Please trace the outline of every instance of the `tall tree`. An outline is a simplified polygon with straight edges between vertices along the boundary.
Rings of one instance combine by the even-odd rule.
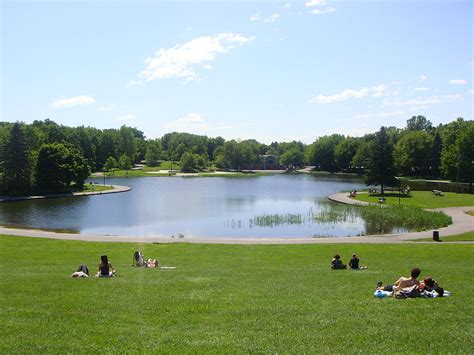
[[[312,161],[314,165],[325,171],[333,172],[339,170],[335,158],[335,150],[336,146],[344,140],[344,136],[337,134],[332,134],[334,135],[320,137],[314,144],[313,149],[313,154]]]
[[[408,121],[407,119],[407,124],[406,129],[409,130],[418,130],[428,132],[432,131],[433,129],[432,123],[423,116],[419,115],[417,116],[412,116]]]
[[[389,141],[389,138],[386,132],[385,127],[381,127],[379,131],[375,135],[375,139],[369,144],[367,164],[368,163],[366,174],[366,185],[381,185],[381,193],[384,194],[384,190],[386,186],[397,186],[397,180],[395,177],[395,168],[392,155],[393,151],[393,148]]]
[[[432,155],[433,149],[433,136],[423,131],[409,131],[394,145],[394,159],[398,171],[407,176],[427,177],[431,175],[431,167],[434,159]]]
[[[25,195],[29,194],[32,185],[31,181],[32,173],[32,162],[30,149],[21,124],[17,122],[12,127],[9,133],[8,137],[2,150],[1,169],[4,193],[8,195]]]

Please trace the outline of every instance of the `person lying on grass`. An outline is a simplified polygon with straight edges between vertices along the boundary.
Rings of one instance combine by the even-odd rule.
[[[411,276],[409,277],[400,277],[394,284],[390,284],[385,286],[382,285],[384,284],[380,281],[377,283],[376,290],[380,290],[392,292],[396,291],[403,288],[410,287],[415,285],[419,286],[421,284],[420,283],[417,279],[422,271],[418,268],[413,268],[411,271]]]
[[[331,269],[347,269],[347,265],[343,264],[339,254],[336,254],[333,258],[331,262]]]
[[[352,258],[350,259],[349,264],[351,270],[360,270],[367,269],[367,266],[363,266],[359,267],[359,259],[355,253],[353,255],[352,253]]]
[[[133,266],[141,267],[154,268],[158,266],[159,264],[157,260],[155,259],[151,259],[145,260],[143,255],[140,251],[136,251],[134,254],[133,262]]]
[[[437,281],[435,280],[430,276],[426,276],[420,284],[420,289],[422,292],[425,291],[431,293],[436,292],[437,296],[442,297],[443,297],[444,293],[444,289],[440,287]]]
[[[96,277],[114,277],[116,272],[114,268],[110,262],[109,263],[107,255],[102,255],[101,257],[101,261],[98,267],[98,271],[97,272]]]

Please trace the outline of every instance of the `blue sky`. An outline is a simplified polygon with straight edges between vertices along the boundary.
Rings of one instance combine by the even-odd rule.
[[[100,128],[115,128],[125,124],[139,128],[151,139],[169,132],[178,131],[240,139],[254,138],[262,142],[299,140],[309,144],[318,136],[335,133],[357,136],[376,131],[381,125],[402,127],[412,115],[423,114],[435,124],[446,123],[460,116],[471,120],[473,115],[473,1],[341,1],[319,0],[295,1],[139,1],[3,1],[1,7],[1,121],[25,121],[48,118],[69,126],[88,125]]]

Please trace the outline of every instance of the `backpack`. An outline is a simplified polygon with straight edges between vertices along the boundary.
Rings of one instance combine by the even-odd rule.
[[[421,293],[420,289],[418,285],[414,285],[412,286],[403,288],[399,290],[394,293],[395,298],[400,299],[404,299],[411,298],[420,297]]]

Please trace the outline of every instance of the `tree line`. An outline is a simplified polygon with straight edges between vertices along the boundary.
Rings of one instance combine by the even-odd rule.
[[[74,185],[80,189],[91,172],[118,169],[128,170],[136,163],[144,161],[148,166],[156,166],[165,160],[178,162],[182,171],[200,171],[211,167],[240,171],[258,166],[265,155],[275,156],[283,167],[290,169],[307,165],[314,166],[316,170],[364,174],[368,182],[386,185],[394,184],[394,176],[429,178],[471,182],[474,172],[474,122],[459,118],[447,124],[441,124],[436,127],[423,116],[414,116],[408,120],[405,128],[383,127],[377,132],[358,137],[353,137],[336,134],[321,137],[311,144],[306,145],[301,142],[273,142],[267,145],[254,140],[226,140],[221,137],[210,137],[186,133],[168,133],[157,139],[147,139],[142,131],[125,125],[118,129],[99,129],[91,127],[71,127],[60,125],[48,119],[35,121],[31,124],[0,122],[0,192],[5,195],[24,195],[36,192],[51,192],[66,191]]]

